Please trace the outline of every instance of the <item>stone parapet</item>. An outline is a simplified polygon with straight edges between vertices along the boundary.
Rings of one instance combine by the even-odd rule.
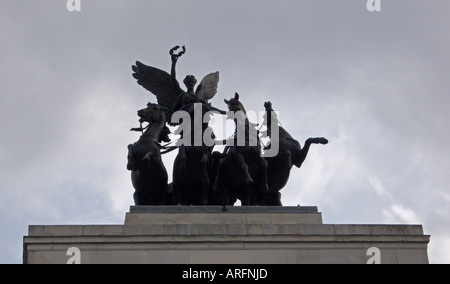
[[[328,263],[367,263],[371,256],[367,252],[374,247],[379,249],[381,263],[428,263],[427,248],[430,236],[424,235],[422,225],[344,225],[322,224],[322,217],[316,207],[229,207],[225,213],[221,207],[190,207],[175,206],[171,207],[131,207],[122,225],[30,226],[28,236],[24,236],[24,263],[65,263],[71,258],[67,254],[68,249],[74,247],[80,250],[80,263],[135,263],[218,264],[222,263],[239,264]]]

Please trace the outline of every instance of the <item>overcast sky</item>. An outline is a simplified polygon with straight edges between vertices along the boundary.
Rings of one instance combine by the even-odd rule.
[[[371,13],[366,9],[366,0],[160,0],[81,0],[83,11],[71,13],[66,10],[66,0],[2,0],[0,4],[0,208],[0,263],[22,263],[22,236],[27,234],[28,225],[75,224],[123,224],[125,214],[133,203],[130,174],[126,169],[127,145],[136,141],[140,136],[128,130],[137,126],[136,111],[156,98],[137,84],[131,75],[131,65],[137,60],[170,72],[169,49],[176,45],[186,45],[188,51],[177,64],[180,82],[186,74],[195,74],[199,80],[211,72],[220,71],[219,92],[212,101],[215,106],[225,108],[223,98],[230,99],[237,90],[247,110],[261,111],[266,100],[271,100],[285,129],[303,144],[308,137],[324,136],[330,140],[329,146],[314,145],[302,169],[294,168],[290,182],[283,192],[283,204],[319,206],[325,223],[350,224],[423,224],[426,234],[432,235],[428,256],[432,263],[450,263],[450,97],[450,21],[448,0],[382,0],[382,11]],[[174,154],[163,157],[167,167],[171,168]]]

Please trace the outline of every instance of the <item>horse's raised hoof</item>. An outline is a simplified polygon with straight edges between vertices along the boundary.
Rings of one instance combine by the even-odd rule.
[[[329,143],[329,140],[325,138],[321,137],[322,138],[318,138],[319,142],[319,144],[326,145]]]
[[[308,139],[311,144],[319,144],[326,145],[330,142],[325,138],[322,137],[318,138],[312,138]]]

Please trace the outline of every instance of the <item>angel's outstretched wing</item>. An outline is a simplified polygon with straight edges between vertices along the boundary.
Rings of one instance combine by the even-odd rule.
[[[219,81],[220,77],[219,76],[219,72],[215,72],[208,75],[203,79],[199,85],[196,90],[196,94],[202,98],[207,101],[211,99],[216,95]]]
[[[169,116],[173,113],[175,105],[178,102],[180,94],[175,87],[173,83],[171,75],[166,72],[156,68],[142,64],[141,62],[136,62],[136,65],[131,66],[133,71],[134,71],[133,76],[137,81],[137,83],[152,93],[157,97],[158,104],[162,106],[167,108]]]

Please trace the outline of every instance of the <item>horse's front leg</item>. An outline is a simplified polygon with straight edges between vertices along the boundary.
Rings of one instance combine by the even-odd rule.
[[[173,179],[172,188],[174,204],[177,205],[187,205],[188,201],[183,184],[183,180],[186,178],[184,173],[187,171],[186,162],[186,155],[185,146],[183,145],[179,148],[179,152],[175,160],[172,175]]]
[[[266,160],[262,158],[261,157],[259,163],[258,168],[258,172],[255,178],[255,183],[253,192],[252,197],[252,201],[253,205],[259,205],[257,206],[263,205],[264,200],[268,191],[268,177],[267,172],[268,168],[268,164]]]
[[[253,206],[257,205],[255,201],[254,200],[252,186],[250,185],[245,185],[241,188],[240,193],[240,198],[242,206]]]
[[[245,175],[245,179],[244,184],[246,185],[250,185],[254,184],[254,181],[251,176],[249,172],[249,168],[242,154],[241,153],[237,153],[236,156],[237,161],[243,170],[243,174]]]
[[[131,171],[137,170],[136,162],[135,162],[133,154],[133,146],[131,143],[128,147],[128,152],[127,159],[128,161],[127,165],[127,169]]]
[[[200,201],[201,205],[206,205],[208,204],[208,200],[210,185],[210,180],[209,176],[208,167],[209,158],[207,154],[205,154],[207,153],[203,154],[201,160],[202,180],[202,187],[203,187],[202,191],[202,195]]]

